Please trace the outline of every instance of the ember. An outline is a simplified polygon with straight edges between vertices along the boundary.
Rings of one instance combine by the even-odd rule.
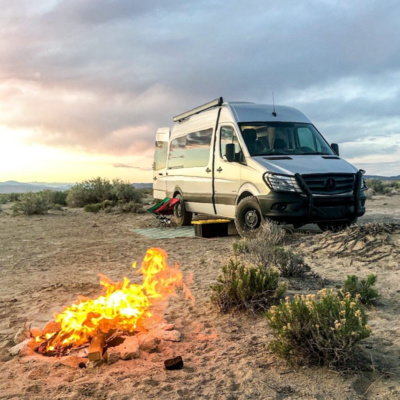
[[[176,296],[176,288],[180,288],[184,291],[186,298],[194,299],[183,281],[183,275],[176,263],[173,268],[167,264],[167,255],[165,251],[159,248],[152,248],[147,251],[139,273],[143,275],[143,284],[131,284],[128,278],[124,277],[122,282],[112,282],[106,276],[101,275],[100,283],[104,288],[105,294],[95,299],[88,299],[78,298],[77,302],[66,308],[62,313],[53,315],[59,328],[56,332],[44,333],[34,338],[39,345],[37,351],[42,354],[50,356],[68,354],[71,349],[76,349],[102,336],[111,336],[116,332],[132,333],[139,330],[144,320],[151,317],[151,307],[156,304],[167,299],[171,296]],[[136,269],[136,262],[131,266]]]

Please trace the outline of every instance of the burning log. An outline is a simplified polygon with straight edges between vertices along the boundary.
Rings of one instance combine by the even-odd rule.
[[[99,330],[96,335],[93,339],[89,347],[89,353],[88,355],[89,361],[98,361],[102,359],[103,352],[105,341],[105,337],[104,333]]]

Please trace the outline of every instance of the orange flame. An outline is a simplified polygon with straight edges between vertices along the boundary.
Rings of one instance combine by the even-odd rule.
[[[76,303],[64,309],[62,313],[54,315],[55,320],[62,328],[56,333],[39,336],[34,339],[39,343],[47,339],[46,347],[40,351],[44,353],[53,351],[57,348],[76,347],[88,342],[100,330],[105,333],[117,329],[130,332],[134,331],[142,320],[151,316],[150,307],[159,302],[167,299],[171,296],[176,296],[176,287],[183,288],[187,298],[193,298],[183,281],[183,275],[177,263],[173,268],[167,264],[167,255],[165,251],[159,248],[152,248],[147,251],[139,273],[143,275],[143,284],[131,284],[128,278],[124,277],[122,282],[112,282],[106,276],[101,275],[100,283],[105,289],[105,294],[95,299],[78,299]],[[136,262],[131,266],[136,269]]]

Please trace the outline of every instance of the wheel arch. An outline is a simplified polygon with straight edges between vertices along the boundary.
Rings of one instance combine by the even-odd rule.
[[[252,196],[256,198],[258,203],[258,199],[257,196],[259,195],[259,191],[253,184],[247,183],[246,182],[239,190],[236,200],[236,207],[240,202],[241,200],[247,197]]]
[[[173,191],[172,193],[172,197],[176,197],[179,193],[183,198],[183,192],[180,187],[176,186]]]

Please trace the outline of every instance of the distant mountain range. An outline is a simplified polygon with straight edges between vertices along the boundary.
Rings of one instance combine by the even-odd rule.
[[[385,176],[371,175],[365,175],[365,179],[375,179],[385,181],[400,181],[400,175],[396,176],[391,176],[389,177]]]
[[[37,182],[33,182],[25,183],[14,181],[8,181],[4,182],[0,182],[0,194],[13,193],[40,192],[39,191],[45,190],[64,191],[69,189],[75,184],[69,183],[55,183]],[[138,189],[148,188],[152,188],[152,183],[133,183],[133,186]]]

